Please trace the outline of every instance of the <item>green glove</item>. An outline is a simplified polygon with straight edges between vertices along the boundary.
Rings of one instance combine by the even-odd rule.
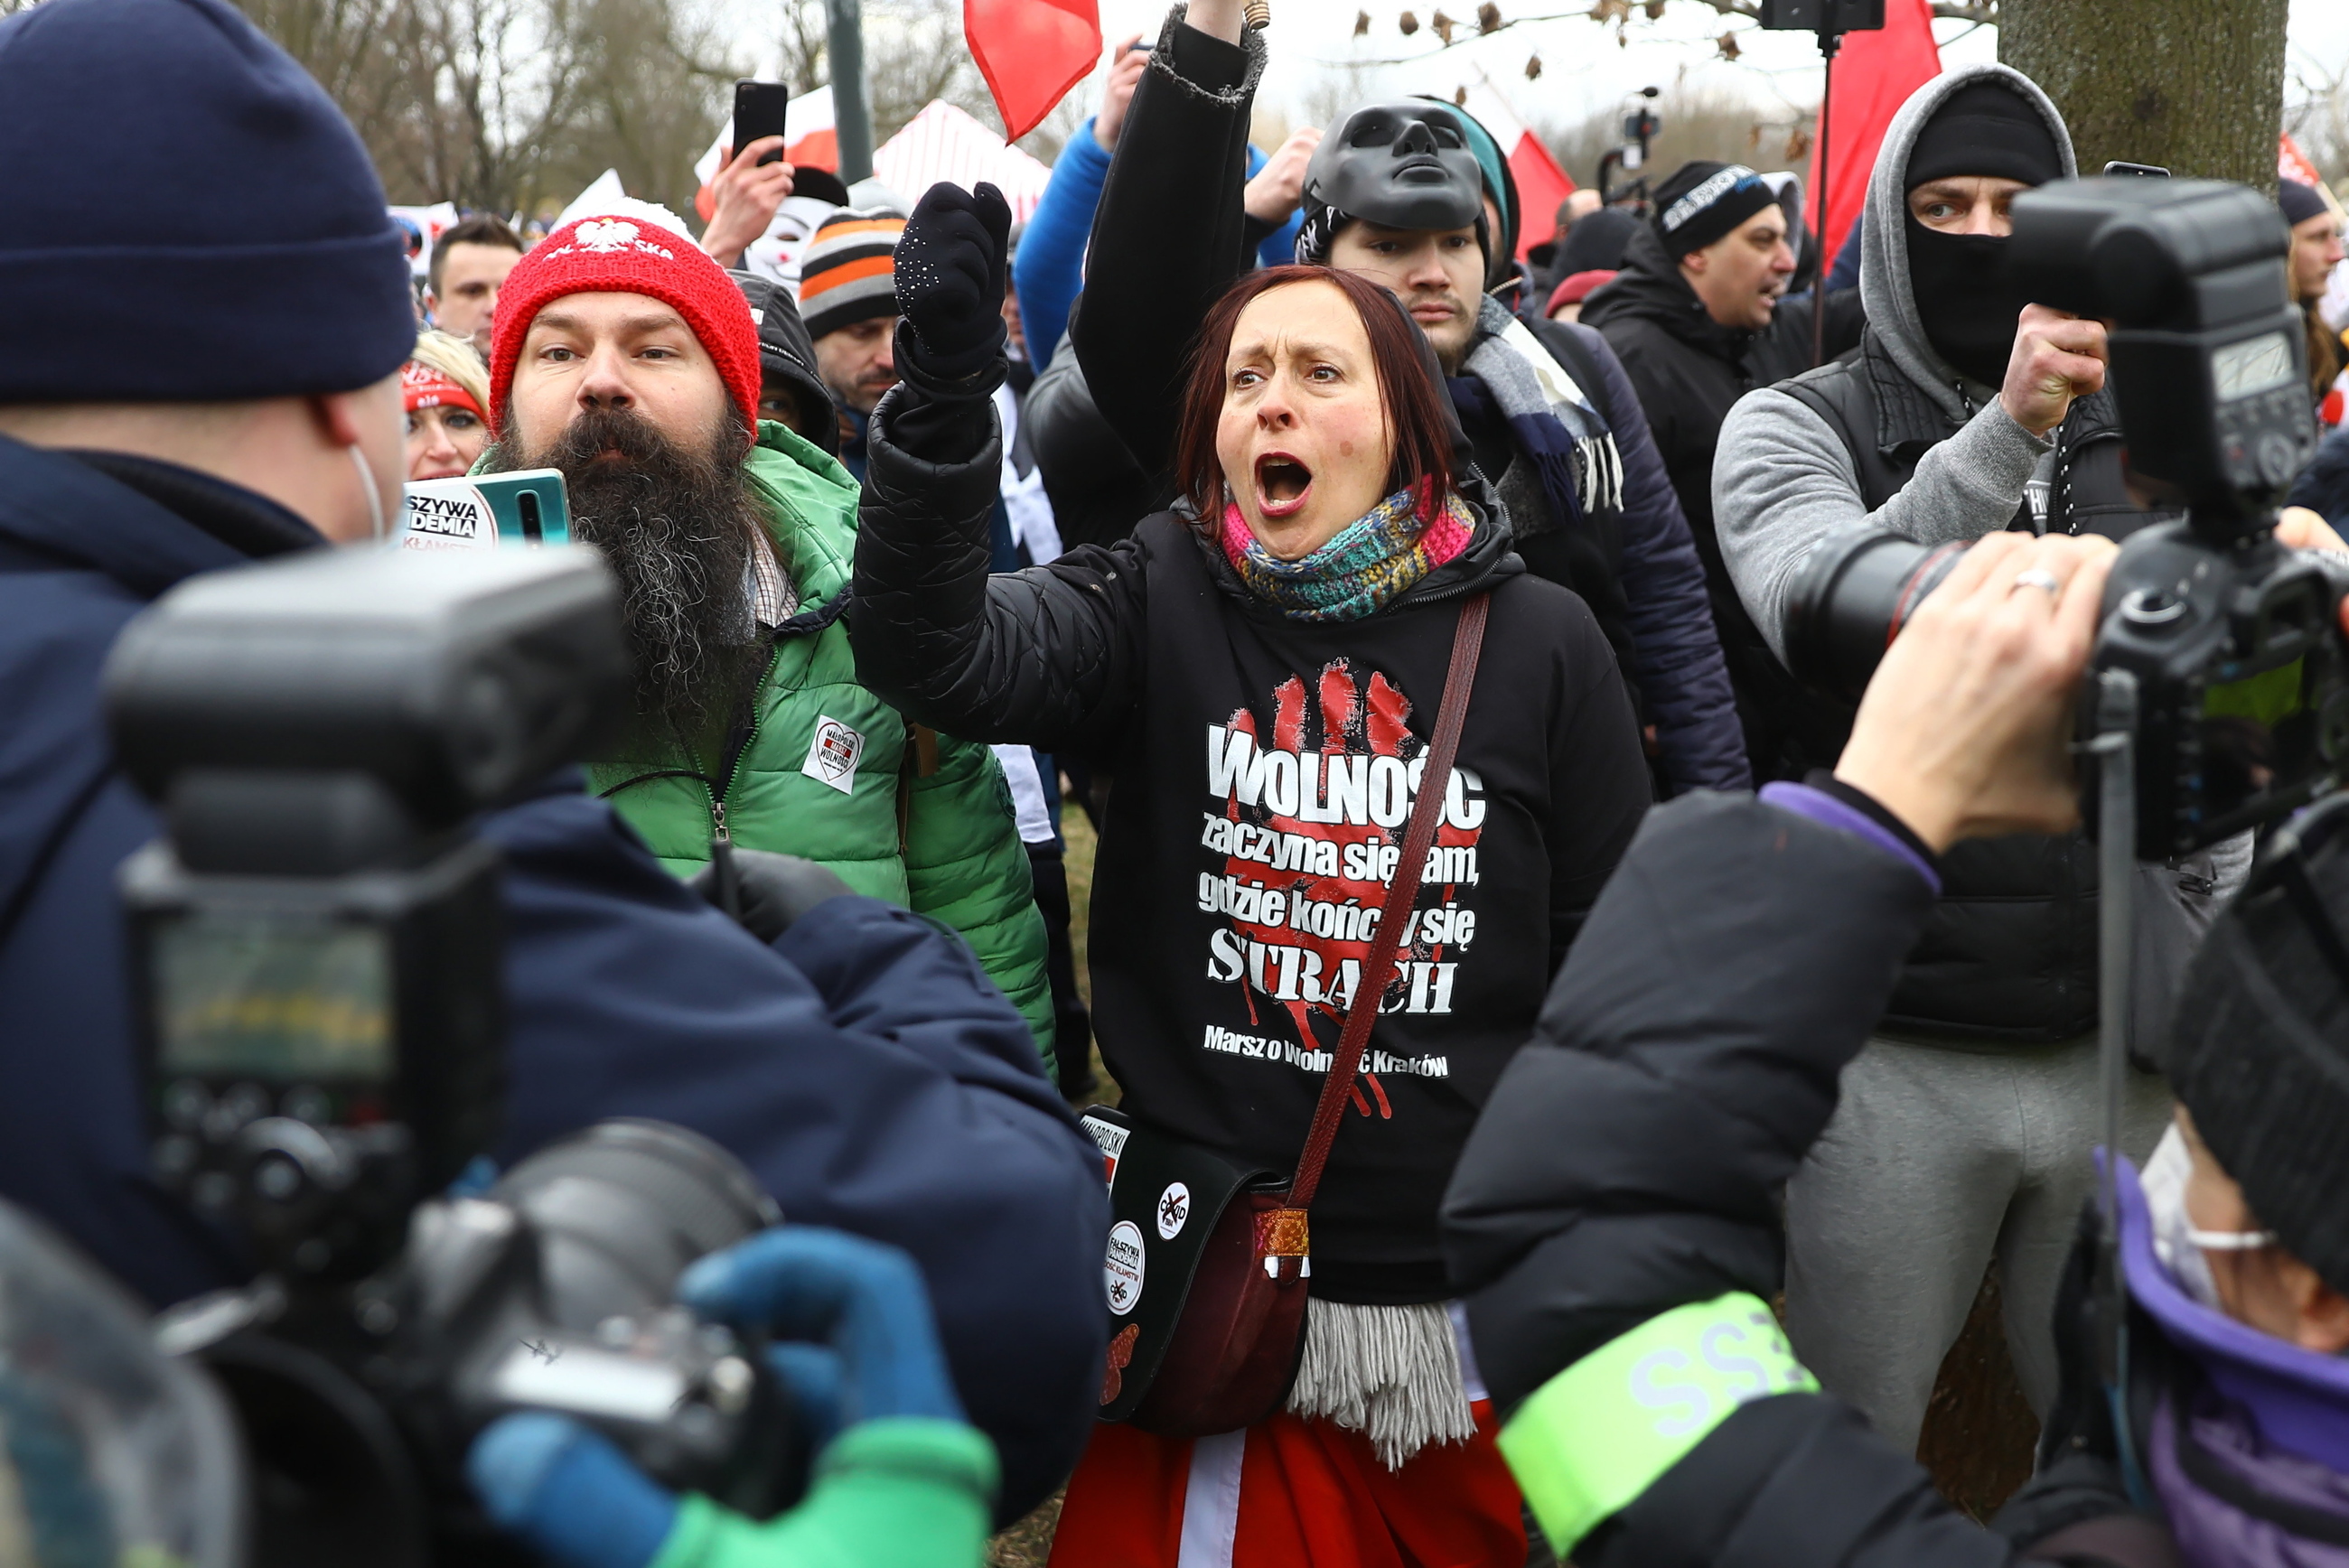
[[[983,1563],[999,1467],[989,1440],[968,1425],[934,1418],[890,1417],[853,1427],[822,1453],[810,1493],[802,1505],[767,1522],[752,1522],[697,1494],[681,1499],[676,1522],[650,1568],[977,1568]]]
[[[809,1495],[800,1506],[767,1522],[753,1521],[699,1494],[674,1495],[652,1481],[604,1437],[564,1418],[534,1412],[502,1418],[477,1439],[468,1467],[473,1485],[495,1522],[557,1568],[978,1568],[983,1561],[999,1465],[986,1436],[960,1421],[934,1417],[891,1416],[859,1423],[831,1443],[816,1460]]]

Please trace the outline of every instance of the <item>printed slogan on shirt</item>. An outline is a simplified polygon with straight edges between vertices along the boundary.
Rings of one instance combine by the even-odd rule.
[[[1207,978],[1240,988],[1250,1025],[1245,1031],[1209,1023],[1201,1044],[1206,1049],[1322,1072],[1330,1067],[1330,1050],[1315,1037],[1310,1019],[1322,1016],[1331,1043],[1356,993],[1425,765],[1425,743],[1409,732],[1410,701],[1379,672],[1363,680],[1346,658],[1329,663],[1311,683],[1293,676],[1275,689],[1269,738],[1245,708],[1206,728],[1207,805],[1199,842],[1210,863],[1198,879],[1198,908],[1227,919],[1209,933]],[[1487,810],[1482,782],[1475,769],[1454,766],[1419,896],[1378,1004],[1381,1014],[1447,1015],[1477,929],[1472,896],[1479,879],[1478,843]],[[1366,1072],[1443,1078],[1451,1070],[1444,1056],[1402,1057],[1372,1049],[1364,1063]],[[1274,1025],[1285,1016],[1294,1036]]]

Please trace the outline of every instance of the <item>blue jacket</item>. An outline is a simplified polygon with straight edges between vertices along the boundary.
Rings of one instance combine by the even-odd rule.
[[[610,809],[565,784],[484,819],[480,830],[505,853],[511,1075],[501,1161],[612,1115],[658,1117],[703,1131],[741,1157],[792,1221],[837,1227],[905,1247],[923,1266],[964,1404],[1002,1452],[1004,1518],[1021,1515],[1065,1477],[1090,1431],[1104,1348],[1098,1260],[1108,1217],[1098,1158],[1040,1071],[1029,1030],[960,943],[907,911],[871,899],[841,899],[763,946],[669,876]],[[98,670],[119,630],[146,603],[189,575],[319,542],[296,518],[249,493],[171,467],[107,460],[109,469],[0,438],[0,1194],[40,1212],[152,1302],[167,1304],[241,1278],[235,1248],[166,1197],[149,1175],[115,867],[158,830],[156,818],[114,767],[98,699]]]
[[[1030,363],[1040,370],[1050,363],[1082,282],[1085,253],[1112,159],[1094,136],[1094,120],[1089,118],[1061,150],[1046,191],[1023,230],[1012,273]],[[1293,260],[1295,239],[1302,213],[1294,213],[1259,243],[1257,253],[1261,265],[1278,265]],[[1251,178],[1264,167],[1267,156],[1251,144],[1247,149],[1247,173]]]
[[[1623,470],[1619,580],[1624,591],[1632,640],[1629,674],[1645,700],[1672,794],[1701,789],[1740,790],[1751,787],[1752,776],[1702,559],[1633,382],[1612,346],[1597,329],[1578,324],[1542,322],[1532,329],[1549,346],[1561,335],[1571,335],[1599,371],[1599,386],[1588,387],[1606,409]]]

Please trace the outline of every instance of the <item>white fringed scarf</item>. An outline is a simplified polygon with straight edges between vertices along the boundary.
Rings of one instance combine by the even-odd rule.
[[[1464,1442],[1475,1429],[1450,1315],[1444,1303],[1396,1306],[1353,1305],[1311,1297],[1308,1303],[1303,1357],[1285,1408],[1303,1418],[1322,1418],[1368,1436],[1381,1462],[1393,1471],[1431,1442]]]

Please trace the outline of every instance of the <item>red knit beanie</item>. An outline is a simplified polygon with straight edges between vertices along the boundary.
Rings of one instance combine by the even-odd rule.
[[[709,356],[750,429],[756,430],[761,380],[757,328],[741,291],[715,260],[682,234],[633,213],[625,216],[586,217],[559,229],[526,253],[506,277],[497,300],[490,368],[492,430],[505,416],[513,374],[527,331],[545,304],[567,294],[595,292],[633,293],[658,300],[678,311]]]

